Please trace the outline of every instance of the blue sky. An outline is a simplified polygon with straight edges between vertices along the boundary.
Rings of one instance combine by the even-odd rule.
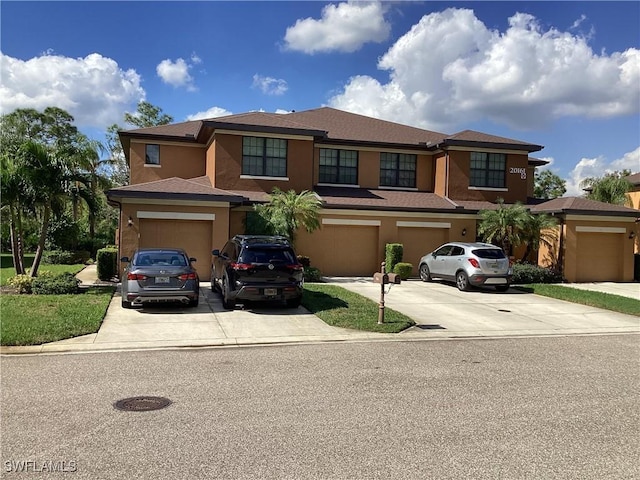
[[[581,194],[578,184],[585,177],[625,168],[640,172],[640,2],[508,2],[270,2],[168,2],[56,2],[0,2],[0,108],[3,114],[24,107],[42,109],[51,104],[70,111],[82,131],[100,140],[107,125],[117,123],[143,99],[161,107],[177,121],[258,110],[270,112],[300,111],[325,105],[450,134],[469,128],[546,146],[537,156],[551,161],[549,168],[567,181],[570,194]]]

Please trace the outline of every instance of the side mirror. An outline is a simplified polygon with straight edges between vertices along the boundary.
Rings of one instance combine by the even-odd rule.
[[[125,256],[121,257],[120,261],[125,263],[129,263],[130,261],[129,257]]]
[[[433,253],[431,254],[433,258],[436,258],[437,256],[435,252],[431,252]]]
[[[196,258],[190,257],[189,260],[191,262],[196,262],[197,260]]]
[[[213,251],[211,252],[213,256],[220,256],[220,252],[219,249],[213,249],[215,250],[211,250]]]

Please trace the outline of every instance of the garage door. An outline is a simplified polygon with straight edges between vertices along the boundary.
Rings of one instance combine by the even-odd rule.
[[[323,252],[331,252],[330,258],[326,253],[323,259],[325,264],[323,274],[338,276],[370,276],[380,269],[381,256],[378,252],[378,227],[370,226],[336,225],[323,225],[323,236],[327,241],[327,245],[323,246]]]
[[[400,227],[398,230],[398,243],[403,244],[403,261],[414,265],[413,274],[417,276],[418,263],[421,257],[434,250],[439,246],[448,241],[449,235],[449,230],[444,228],[427,228],[405,227]]]
[[[139,223],[140,233],[140,247],[147,248],[156,248],[169,247],[185,249],[189,256],[197,259],[195,266],[202,281],[209,281],[210,277],[212,230],[213,222],[196,220],[174,220],[140,219]]]
[[[623,265],[623,252],[622,243],[623,237],[621,234],[609,233],[594,233],[578,232],[577,251],[577,263],[576,282],[622,281]]]

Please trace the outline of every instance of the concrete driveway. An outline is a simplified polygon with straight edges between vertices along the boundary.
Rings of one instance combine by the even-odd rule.
[[[492,289],[483,289],[461,292],[452,284],[440,282],[424,282],[412,279],[393,286],[385,297],[385,306],[403,313],[416,321],[417,325],[401,333],[400,336],[409,337],[429,336],[434,338],[451,337],[469,337],[527,335],[587,334],[608,333],[640,332],[640,318],[527,293],[511,288],[508,292],[500,293]],[[356,278],[348,279],[332,278],[331,281],[378,302],[380,298],[380,285],[372,283],[369,278]]]

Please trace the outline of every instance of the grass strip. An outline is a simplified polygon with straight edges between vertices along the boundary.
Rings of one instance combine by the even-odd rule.
[[[14,346],[37,345],[97,332],[104,317],[115,288],[91,289],[84,294],[68,295],[1,295],[0,300],[0,344],[4,346]]]
[[[604,309],[636,316],[640,316],[640,301],[632,298],[606,293],[595,291],[572,288],[556,284],[530,284],[519,288],[525,291],[539,295]]]
[[[377,303],[359,294],[347,290],[339,286],[320,283],[305,283],[303,299],[302,303],[305,308],[320,318],[329,325],[344,328],[383,333],[397,333],[416,324],[413,320],[405,315],[389,308],[385,308],[385,323],[378,324],[379,307]]]
[[[0,254],[0,286],[5,286],[10,278],[16,275],[15,269],[13,266],[13,260],[11,254]],[[49,271],[55,275],[70,272],[75,275],[86,266],[82,264],[66,265],[57,264],[51,265],[42,263],[39,268],[39,272],[45,271]],[[25,268],[31,268],[35,254],[25,254],[24,258]]]

